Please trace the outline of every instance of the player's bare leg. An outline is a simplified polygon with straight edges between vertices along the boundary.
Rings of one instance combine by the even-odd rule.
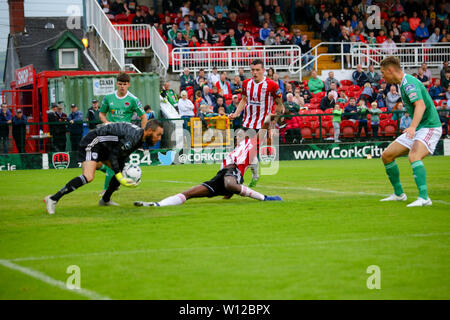
[[[50,214],[54,214],[55,212],[56,203],[65,195],[92,181],[95,176],[95,170],[99,164],[95,161],[86,161],[82,163],[82,175],[76,177],[71,180],[61,189],[56,193],[52,195],[45,197],[44,201],[46,205],[47,212]]]
[[[432,202],[428,196],[426,178],[426,171],[424,165],[422,161],[429,153],[429,152],[424,143],[418,140],[416,140],[413,145],[409,154],[409,159],[413,172],[414,177],[417,187],[419,191],[419,195],[418,199],[407,206],[407,207],[424,206],[428,206],[432,205]]]
[[[225,189],[231,193],[236,194],[237,194],[244,197],[248,197],[262,201],[282,201],[281,197],[277,196],[268,196],[264,195],[245,186],[241,184],[238,184],[236,178],[232,176],[226,176],[225,175],[224,180]]]
[[[393,194],[379,201],[406,201],[407,197],[404,192],[400,180],[400,174],[398,166],[395,160],[397,157],[408,154],[409,149],[397,142],[395,141],[390,144],[386,150],[382,153],[381,158],[384,164],[386,172],[391,183],[394,189],[394,194]]]
[[[187,200],[193,198],[197,198],[208,197],[210,194],[210,190],[206,187],[202,185],[198,185],[193,187],[188,190],[170,197],[166,198],[159,202],[148,202],[138,201],[134,202],[134,206],[165,206],[178,205],[182,204]]]

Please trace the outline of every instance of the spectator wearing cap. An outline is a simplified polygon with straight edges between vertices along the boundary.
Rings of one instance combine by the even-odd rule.
[[[66,141],[67,123],[67,119],[68,119],[67,115],[63,111],[63,102],[59,100],[55,113],[57,125],[55,125],[53,143],[54,141],[54,147],[55,151],[59,151],[62,152],[66,151]]]
[[[26,133],[27,117],[23,114],[22,109],[18,109],[17,108],[16,113],[12,119],[12,135],[19,153],[25,153],[25,143]]]
[[[83,116],[82,112],[79,111],[77,105],[72,103],[71,108],[71,112],[68,117],[69,125],[69,130],[71,145],[71,150],[73,151],[77,151],[79,146],[79,144],[83,134]]]
[[[86,119],[86,120],[88,124],[88,128],[91,130],[95,129],[98,124],[101,123],[99,116],[100,111],[99,110],[99,106],[98,101],[97,99],[93,99],[92,102],[92,106],[88,109],[88,113]]]

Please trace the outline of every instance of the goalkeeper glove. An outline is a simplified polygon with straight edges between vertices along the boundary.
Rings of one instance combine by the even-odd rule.
[[[135,183],[131,180],[127,178],[123,177],[122,173],[120,172],[116,174],[115,175],[116,179],[120,182],[120,184],[126,187],[135,187],[138,185]]]

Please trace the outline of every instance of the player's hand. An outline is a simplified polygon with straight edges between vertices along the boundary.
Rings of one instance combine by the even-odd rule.
[[[412,139],[413,139],[415,134],[416,129],[417,128],[409,126],[411,127],[406,128],[403,132],[404,133],[406,133],[407,138]]]
[[[130,179],[123,177],[122,173],[120,172],[115,175],[116,179],[120,182],[120,184],[126,187],[135,187],[138,185],[135,183]]]
[[[228,114],[230,115],[228,116],[230,120],[234,120],[234,119],[239,117],[240,116],[235,113],[230,113],[232,114]]]

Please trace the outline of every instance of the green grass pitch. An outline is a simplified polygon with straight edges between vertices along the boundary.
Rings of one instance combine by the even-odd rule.
[[[432,207],[406,208],[406,203],[379,203],[381,196],[392,192],[380,159],[364,160],[289,161],[280,162],[279,174],[271,176],[262,176],[256,190],[266,194],[283,196],[284,202],[262,202],[237,196],[228,201],[220,198],[190,200],[182,206],[159,208],[134,208],[133,200],[158,201],[211,178],[218,170],[219,165],[186,165],[163,167],[143,167],[143,181],[137,189],[122,188],[112,197],[121,207],[98,207],[99,194],[103,185],[103,174],[99,171],[94,182],[63,198],[59,203],[54,216],[46,214],[42,199],[62,187],[69,179],[80,174],[80,169],[0,172],[0,299],[87,299],[91,296],[68,290],[56,284],[66,283],[68,266],[77,265],[80,269],[81,287],[100,296],[115,299],[450,299],[450,157],[430,157],[425,159],[430,197],[434,202]],[[401,178],[409,203],[418,196],[408,158],[397,159],[401,173]],[[373,265],[380,267],[380,289],[367,289],[367,268]],[[250,172],[246,172],[246,185],[250,180]],[[19,270],[31,270],[32,276]],[[10,261],[14,268],[4,266]]]

